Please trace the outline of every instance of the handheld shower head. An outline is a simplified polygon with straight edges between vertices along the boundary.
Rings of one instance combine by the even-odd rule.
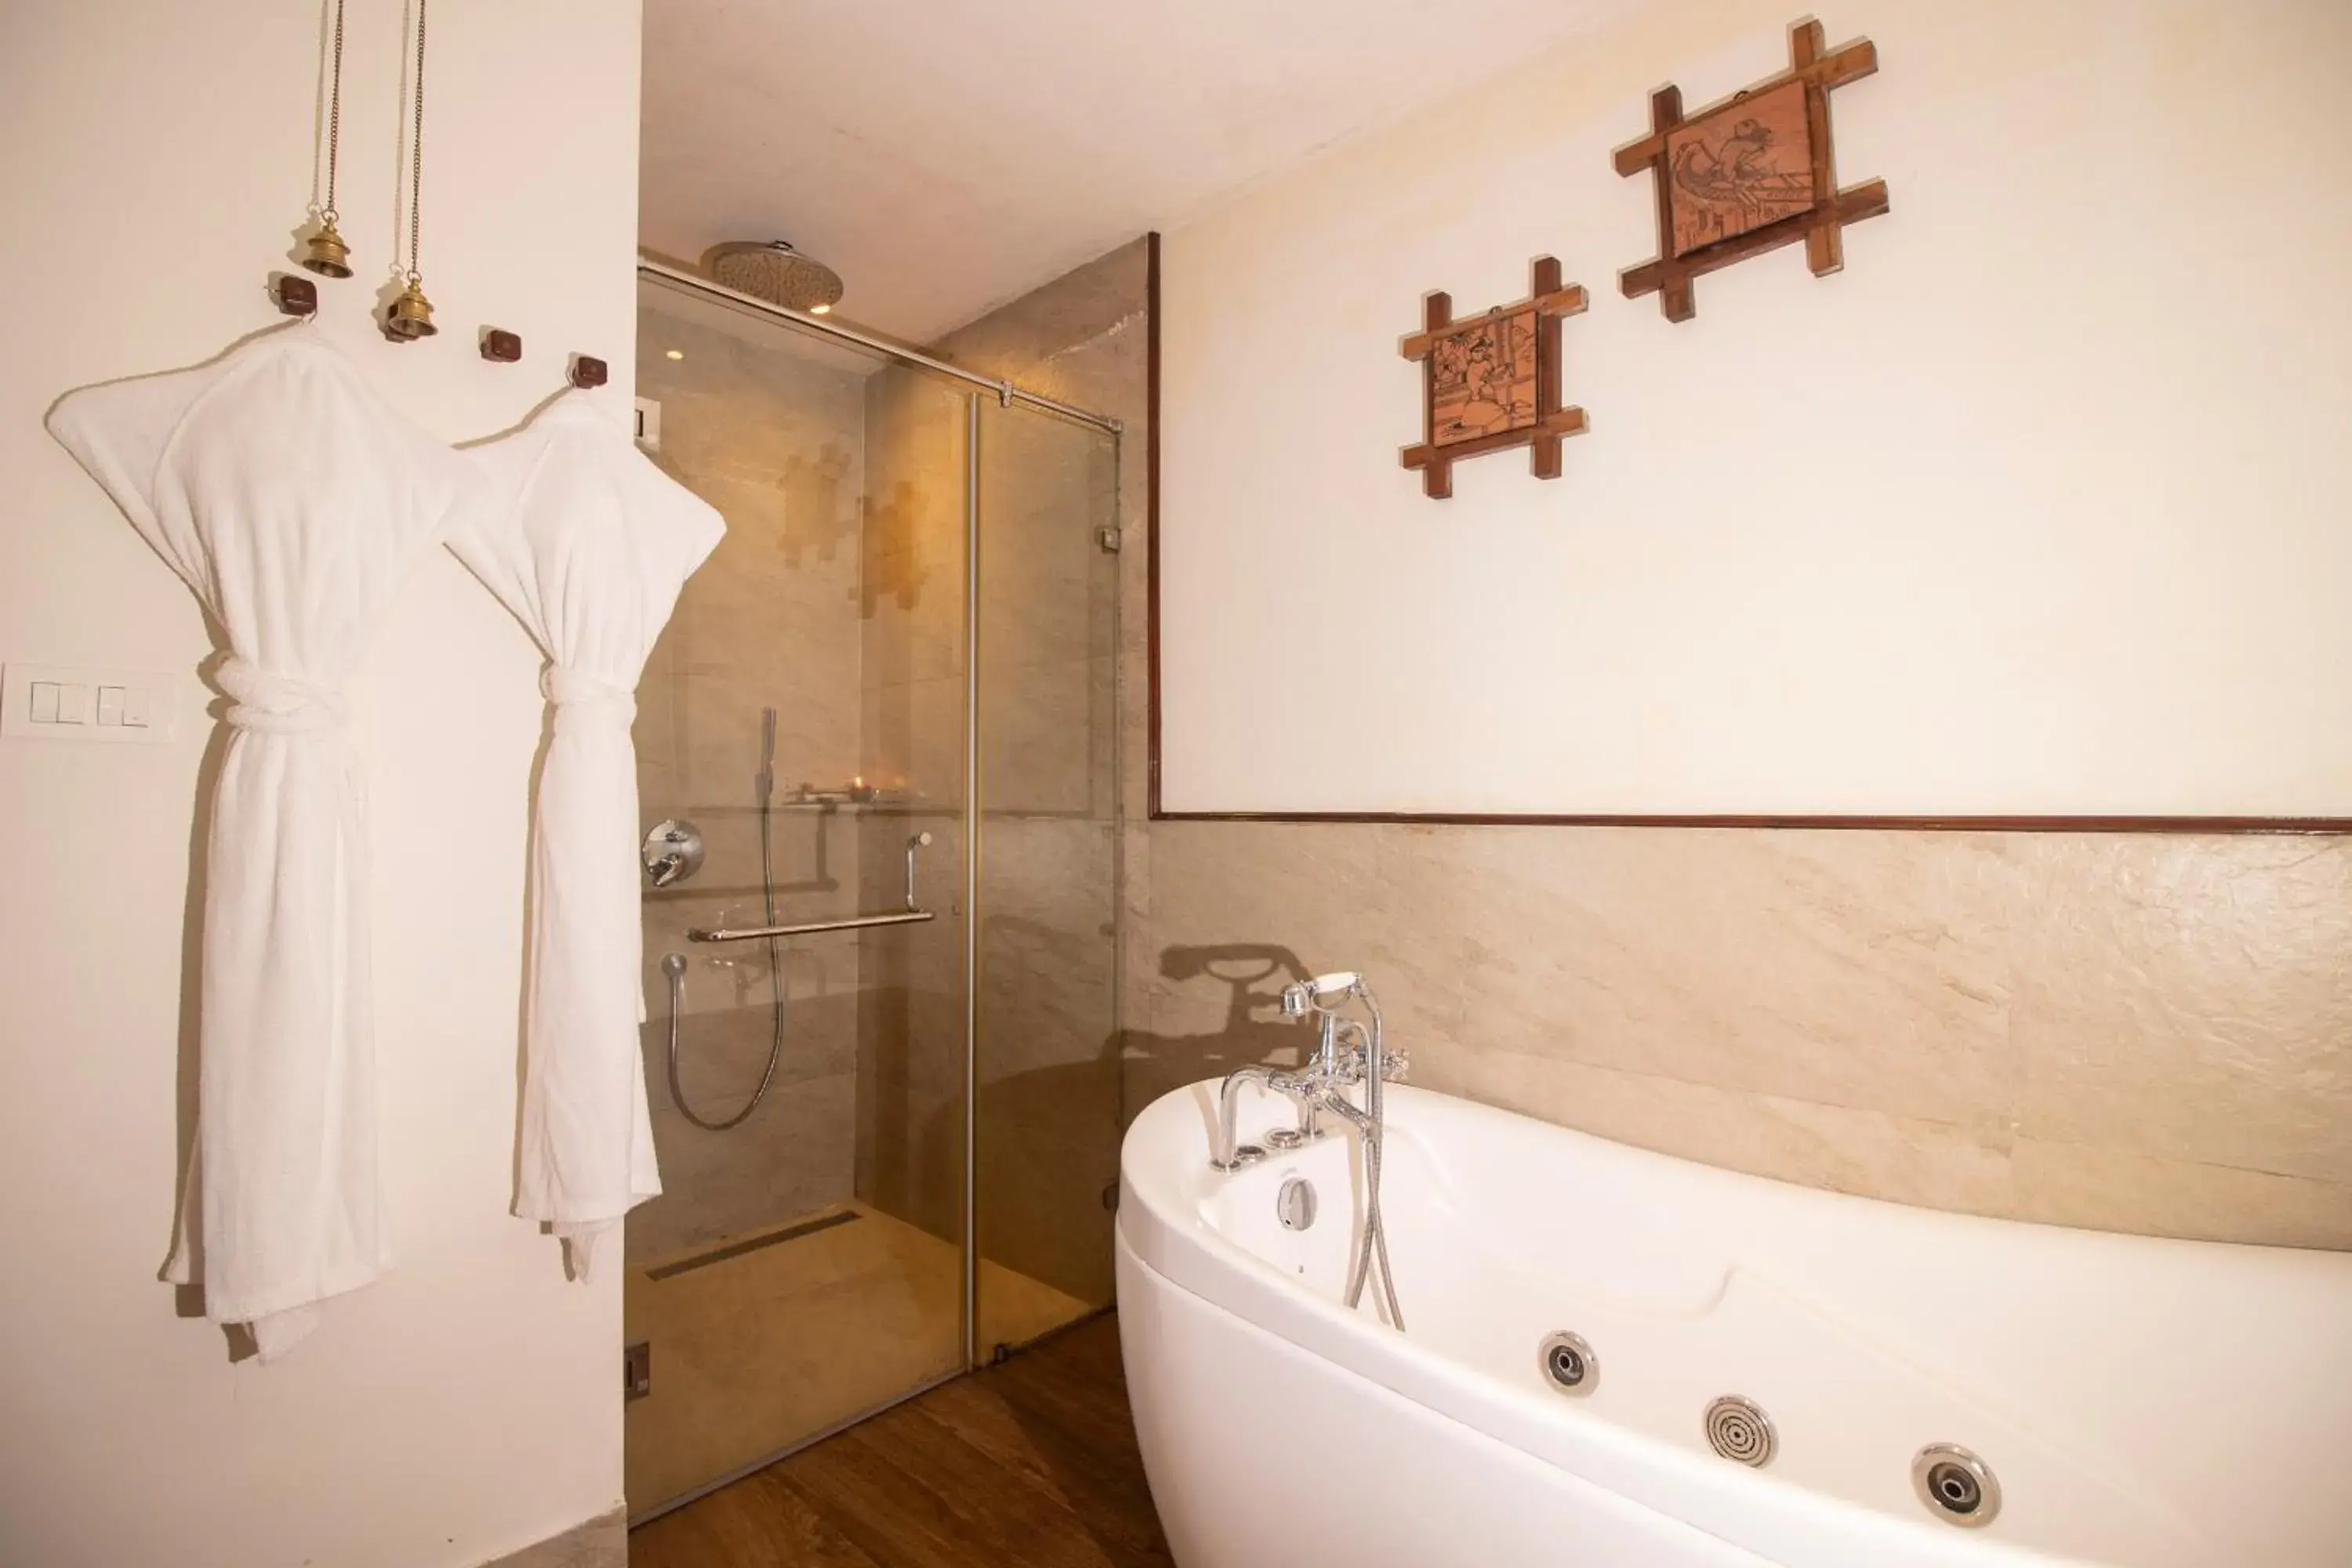
[[[1360,972],[1335,972],[1286,986],[1281,994],[1283,1016],[1293,1018],[1304,1017],[1312,1012],[1329,1011],[1326,1004],[1334,999],[1341,1000],[1362,992]]]

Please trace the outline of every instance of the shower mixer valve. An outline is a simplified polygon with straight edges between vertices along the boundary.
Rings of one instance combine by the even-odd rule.
[[[659,889],[690,879],[701,868],[706,855],[702,837],[694,823],[681,819],[667,819],[649,831],[642,847],[642,863],[650,886]]]

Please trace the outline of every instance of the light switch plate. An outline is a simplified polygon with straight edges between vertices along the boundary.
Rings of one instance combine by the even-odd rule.
[[[186,677],[164,671],[49,666],[11,662],[0,668],[0,738],[17,740],[54,740],[105,744],[162,744],[173,740]],[[35,685],[46,688],[40,703],[35,702]],[[61,722],[69,711],[78,713],[79,721]]]

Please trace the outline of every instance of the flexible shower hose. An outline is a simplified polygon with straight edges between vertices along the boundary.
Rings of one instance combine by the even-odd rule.
[[[1383,1027],[1379,1006],[1367,989],[1357,991],[1371,1016],[1371,1026],[1365,1044],[1365,1124],[1361,1131],[1366,1173],[1365,1216],[1355,1265],[1347,1291],[1346,1304],[1350,1310],[1357,1309],[1367,1283],[1373,1257],[1377,1251],[1382,1292],[1391,1325],[1401,1332],[1406,1328],[1394,1289],[1381,1209],[1381,1148],[1384,1139],[1382,1110]]]
[[[1378,1131],[1367,1131],[1364,1140],[1367,1189],[1366,1218],[1355,1270],[1348,1290],[1347,1304],[1351,1310],[1358,1306],[1364,1289],[1373,1252],[1378,1253],[1381,1289],[1391,1325],[1402,1333],[1406,1327],[1395,1293],[1380,1208],[1381,1153],[1381,1136]]]
[[[732,1117],[714,1121],[693,1110],[681,1087],[679,1072],[679,1032],[683,1009],[685,961],[675,953],[666,959],[663,966],[670,985],[667,1071],[674,1104],[692,1124],[709,1131],[723,1131],[740,1125],[759,1107],[772,1085],[779,1066],[786,1030],[786,992],[782,939],[770,937],[766,943],[771,962],[772,1043],[760,1082],[747,1102]],[[778,922],[772,863],[771,833],[774,711],[772,708],[763,714],[763,763],[757,784],[761,798],[758,815],[760,854],[765,921],[772,927]]]

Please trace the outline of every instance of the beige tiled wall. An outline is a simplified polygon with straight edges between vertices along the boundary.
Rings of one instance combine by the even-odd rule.
[[[1149,829],[1149,891],[1131,880],[1130,1084],[1139,1103],[1156,1091],[1293,1043],[1263,1004],[1280,979],[1259,981],[1254,1021],[1235,1026],[1233,989],[1201,973],[1203,950],[1274,943],[1307,970],[1362,966],[1372,978],[1418,1082],[1648,1147],[1771,1176],[1932,1206],[2088,1226],[2297,1245],[2352,1247],[2352,845],[2336,840],[2196,837],[1160,823]]]

